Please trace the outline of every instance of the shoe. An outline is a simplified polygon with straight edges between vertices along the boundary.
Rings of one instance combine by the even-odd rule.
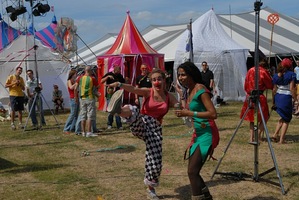
[[[85,132],[82,132],[82,136],[85,137],[86,133],[85,135]]]
[[[149,180],[145,178],[144,180],[144,184],[152,187],[156,187],[159,186],[159,182],[149,181]]]
[[[109,125],[108,124],[107,129],[112,129],[112,127],[113,126]]]
[[[16,127],[12,122],[11,127],[12,130],[16,130]]]
[[[23,126],[20,122],[19,125],[18,125],[20,129],[24,129],[24,124]]]
[[[123,127],[119,127],[118,130],[123,130]]]
[[[159,198],[156,193],[155,190],[153,190],[147,189],[147,199],[154,200],[159,200]]]
[[[78,136],[82,134],[80,133],[75,133],[75,135],[79,135]]]
[[[122,100],[124,91],[122,90],[117,90],[112,96],[109,103],[107,108],[107,112],[113,115],[116,114],[120,114],[121,112]]]
[[[86,135],[86,137],[97,137],[98,135],[91,132],[87,132]]]
[[[69,131],[65,131],[64,134],[70,135],[70,132]]]

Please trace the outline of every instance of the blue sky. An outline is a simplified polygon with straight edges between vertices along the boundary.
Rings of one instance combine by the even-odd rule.
[[[78,0],[48,0],[48,4],[54,7],[54,12],[58,20],[62,17],[68,17],[74,19],[75,24],[77,27],[77,32],[84,42],[88,44],[100,38],[108,33],[118,33],[126,17],[126,11],[130,10],[130,15],[138,29],[141,31],[150,25],[159,25],[176,24],[189,22],[191,18],[194,20],[201,15],[213,7],[216,14],[229,14],[231,9],[231,14],[253,11],[255,1],[251,0],[210,0],[202,1],[188,0],[184,1],[178,0],[86,0],[82,1]],[[299,19],[298,0],[289,0],[285,1],[273,0],[262,0],[263,4],[263,7],[267,6],[279,12]],[[45,17],[35,17],[35,26],[37,30],[47,26],[53,17],[53,12],[49,12]],[[82,47],[83,43],[79,41],[77,46]],[[30,3],[25,1],[25,5]],[[41,1],[42,3],[46,3],[46,1]]]

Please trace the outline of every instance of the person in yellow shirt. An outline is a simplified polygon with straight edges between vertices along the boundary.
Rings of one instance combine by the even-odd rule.
[[[15,117],[15,112],[18,111],[19,127],[19,128],[23,128],[22,121],[22,112],[24,109],[24,96],[25,84],[24,79],[20,76],[23,70],[22,67],[17,67],[15,73],[15,74],[9,76],[6,81],[5,88],[9,88],[10,103],[11,109],[11,127],[14,131],[16,128],[16,127],[14,123]]]

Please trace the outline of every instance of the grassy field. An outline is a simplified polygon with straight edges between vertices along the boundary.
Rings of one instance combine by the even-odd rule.
[[[63,134],[62,130],[68,114],[60,114],[55,116],[60,124],[58,129],[52,115],[46,115],[47,126],[42,130],[30,130],[30,124],[26,131],[18,129],[14,131],[10,130],[10,122],[0,122],[0,199],[7,200],[93,200],[141,200],[146,199],[145,187],[143,183],[144,169],[144,156],[145,146],[143,142],[132,135],[125,124],[123,130],[112,129],[106,132],[106,112],[97,111],[97,125],[102,131],[97,138],[85,138],[81,136]],[[227,200],[249,199],[253,200],[262,199],[266,200],[279,199],[294,200],[299,199],[299,137],[298,133],[299,119],[294,118],[290,125],[287,135],[287,144],[280,145],[272,142],[270,149],[267,142],[260,143],[258,150],[258,170],[254,168],[254,146],[249,144],[249,122],[242,122],[240,128],[235,130],[240,121],[239,116],[242,102],[228,102],[228,104],[217,109],[218,115],[217,124],[220,130],[220,143],[213,155],[219,160],[223,155],[224,157],[217,171],[224,175],[217,174],[211,179],[218,161],[208,161],[202,170],[202,174],[209,187],[214,199]],[[157,193],[161,199],[175,199],[186,200],[190,199],[190,187],[186,171],[188,162],[183,160],[183,155],[191,137],[191,130],[183,124],[181,119],[175,117],[171,109],[163,121],[163,169]],[[256,172],[260,174],[275,166],[273,160],[276,160],[280,177],[279,179],[275,170],[261,177],[256,182],[251,176]],[[273,112],[267,126],[269,133],[273,133],[278,117],[277,113]],[[234,132],[234,136],[226,153],[224,153]],[[275,158],[270,157],[272,148]],[[286,190],[286,195],[282,195],[282,189]]]

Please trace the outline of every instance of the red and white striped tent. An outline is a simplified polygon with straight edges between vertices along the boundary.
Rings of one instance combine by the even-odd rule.
[[[135,85],[136,78],[140,73],[140,64],[145,63],[151,68],[156,67],[164,69],[164,54],[160,54],[149,45],[144,39],[136,27],[131,18],[128,11],[127,16],[125,21],[114,43],[108,51],[103,55],[97,57],[98,73],[99,81],[107,72],[112,71],[114,66],[120,66],[122,75],[129,80],[130,80],[130,84]],[[106,105],[105,98],[105,86],[101,86],[100,89],[101,94],[101,98],[99,98],[99,109],[105,109]],[[131,102],[134,98],[134,94],[125,93],[124,101]]]

